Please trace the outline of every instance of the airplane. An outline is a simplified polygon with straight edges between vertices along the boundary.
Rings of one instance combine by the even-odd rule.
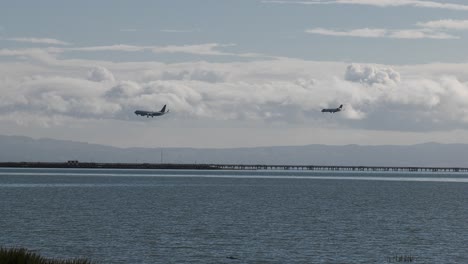
[[[322,113],[326,112],[333,113],[339,112],[342,111],[343,104],[342,106],[341,104],[338,108],[324,109],[321,110]]]
[[[137,115],[146,116],[147,118],[157,116],[161,116],[169,112],[169,110],[166,111],[166,105],[164,105],[162,109],[159,111],[150,111],[136,110],[134,113]]]

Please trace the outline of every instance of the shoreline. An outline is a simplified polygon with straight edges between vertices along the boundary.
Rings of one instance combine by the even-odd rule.
[[[212,165],[202,164],[181,164],[147,163],[105,163],[83,162],[78,162],[74,161],[72,162],[0,162],[0,168],[67,168],[91,168],[114,169],[168,169],[207,170],[213,170],[218,168]]]

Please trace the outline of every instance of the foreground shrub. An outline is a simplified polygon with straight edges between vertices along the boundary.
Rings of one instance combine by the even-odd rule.
[[[45,258],[36,253],[30,251],[24,248],[12,248],[8,249],[4,248],[0,248],[0,263],[3,264],[92,264],[90,260],[83,259],[61,260],[57,259],[53,259]]]

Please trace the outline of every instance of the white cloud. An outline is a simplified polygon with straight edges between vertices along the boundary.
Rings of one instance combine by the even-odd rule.
[[[105,97],[116,99],[121,98],[126,98],[134,96],[140,92],[141,88],[139,84],[135,82],[129,81],[124,81],[120,82],[111,88],[105,93]]]
[[[154,72],[150,71],[145,72],[145,79],[158,80],[193,80],[213,83],[225,81],[228,75],[228,73],[211,69],[205,69],[196,68],[188,70],[189,69],[181,70],[170,70],[161,72],[159,71]]]
[[[60,51],[53,49],[42,49],[34,48],[32,49],[0,49],[0,56],[17,57],[22,59],[27,58],[28,58],[42,62],[49,63],[53,63],[56,59],[55,54]]]
[[[440,20],[436,21],[430,21],[424,23],[420,22],[415,25],[421,27],[416,29],[396,29],[368,28],[354,29],[345,31],[331,30],[333,29],[316,28],[304,30],[306,33],[330,36],[345,37],[377,38],[407,39],[459,39],[460,37],[443,32],[441,30],[455,29],[458,30],[468,29],[468,20]]]
[[[114,82],[116,80],[115,79],[112,73],[107,69],[103,67],[99,66],[97,66],[89,71],[88,74],[88,80],[99,82],[106,81]]]
[[[389,38],[402,39],[438,39],[442,40],[447,39],[459,39],[460,37],[452,35],[442,32],[436,32],[425,30],[405,29],[407,30],[395,30],[390,32],[388,36]]]
[[[66,50],[75,51],[86,51],[90,52],[105,51],[116,51],[131,52],[135,52],[147,50],[152,48],[149,46],[138,46],[132,45],[118,44],[114,44],[116,45],[98,46],[83,47],[73,48],[69,48]]]
[[[353,64],[346,67],[345,79],[349,81],[356,82],[365,83],[371,85],[375,83],[386,84],[395,84],[400,82],[400,74],[391,68],[383,68],[372,66],[367,65],[363,66],[357,64]]]
[[[189,45],[179,45],[157,46],[141,46],[118,44],[120,45],[98,46],[89,47],[71,48],[67,50],[82,51],[121,51],[128,52],[151,51],[155,53],[183,53],[203,55],[234,55],[232,54],[219,51],[218,49],[224,47],[233,46],[232,44],[228,44],[208,43],[209,44]]]
[[[355,29],[347,31],[339,31],[327,29],[319,28],[313,28],[305,31],[305,33],[331,36],[346,37],[376,38],[408,39],[458,39],[459,37],[442,32],[435,32],[431,30],[423,29],[412,29],[396,30],[364,28],[360,29]]]
[[[442,20],[438,20],[434,21],[422,22],[417,23],[417,25],[421,27],[435,29],[456,30],[468,30],[468,20],[459,20],[446,19]]]
[[[137,52],[150,51],[157,54],[162,53],[181,53],[197,55],[212,56],[228,56],[251,57],[268,57],[262,54],[248,53],[237,53],[227,52],[221,51],[222,48],[227,47],[236,46],[233,44],[205,43],[207,44],[185,45],[178,45],[156,46],[141,46],[120,44],[103,46],[80,47],[74,48],[70,48],[62,49],[62,51],[78,51],[91,52],[110,51],[133,52]]]
[[[233,55],[232,53],[228,53],[220,51],[217,49],[224,47],[235,46],[232,44],[226,44],[210,43],[205,44],[195,45],[188,45],[178,46],[174,45],[154,47],[150,50],[155,53],[182,53],[202,55]]]
[[[387,34],[387,30],[383,29],[374,29],[368,28],[358,29],[347,31],[338,31],[320,28],[315,28],[313,29],[309,29],[305,31],[306,33],[323,35],[334,36],[358,37],[373,38],[377,38],[386,37]]]
[[[0,115],[3,120],[13,117],[38,115],[46,117],[65,117],[83,119],[125,120],[137,120],[132,112],[136,109],[158,109],[165,103],[171,110],[171,120],[197,120],[210,123],[219,120],[226,120],[234,124],[244,121],[255,122],[259,125],[267,123],[307,126],[322,126],[333,125],[363,129],[411,131],[416,130],[462,129],[468,126],[468,107],[464,103],[468,98],[468,83],[461,81],[468,75],[467,64],[398,66],[349,64],[328,62],[315,62],[283,58],[276,60],[222,63],[194,62],[168,64],[150,63],[125,63],[70,60],[56,60],[53,66],[46,65],[26,67],[31,62],[25,61],[18,63],[0,62],[0,84],[2,88],[0,99]],[[332,116],[320,114],[320,108],[335,107],[340,104],[345,104],[345,112]],[[3,50],[3,53],[17,53]]]
[[[318,0],[314,1],[262,1],[262,3],[273,4],[290,4],[313,5],[327,5],[336,4],[359,5],[366,5],[380,7],[395,7],[406,6],[426,8],[447,9],[451,10],[468,11],[468,5],[457,4],[449,3],[442,3],[433,1],[411,0],[322,0],[324,1]]]
[[[40,44],[59,45],[70,45],[70,43],[55,39],[49,38],[5,38],[6,40],[11,41],[29,43]]]
[[[459,10],[468,11],[468,5],[455,4],[449,3],[443,3],[432,1],[410,0],[338,0],[334,3],[341,4],[347,4],[368,5],[372,5],[381,7],[396,6],[411,6],[415,7],[434,8],[442,9]]]
[[[40,114],[46,116],[52,116],[56,115],[61,116],[79,117],[108,118],[120,109],[120,105],[100,99],[100,97],[107,89],[106,84],[103,84],[82,79],[56,76],[49,77],[45,76],[36,76],[33,78],[24,80],[19,82],[15,88],[16,92],[21,94],[21,101],[16,98],[17,94],[11,93],[2,99],[2,105],[8,109],[8,113],[19,112],[33,114]]]

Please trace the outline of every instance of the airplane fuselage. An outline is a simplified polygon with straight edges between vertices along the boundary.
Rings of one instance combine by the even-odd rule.
[[[157,112],[152,111],[148,111],[138,110],[136,111],[135,112],[136,116],[137,115],[149,117],[160,116],[165,114],[167,112],[161,112],[155,111]]]
[[[152,111],[136,110],[134,113],[137,115],[143,116],[150,117],[160,116],[165,114],[169,112],[169,110],[166,110],[166,105],[164,105],[162,109],[159,111]]]
[[[324,112],[335,113],[340,111],[342,110],[338,108],[336,109],[322,109],[321,113],[322,112]]]
[[[334,113],[342,111],[343,104],[342,106],[341,104],[338,108],[334,108],[324,109],[321,110],[322,113],[328,112],[329,113]]]

